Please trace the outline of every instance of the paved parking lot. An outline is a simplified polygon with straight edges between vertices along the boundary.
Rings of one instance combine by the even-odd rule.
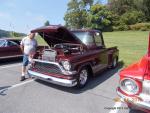
[[[55,85],[51,84],[38,80],[30,79],[25,80],[27,81],[21,82],[19,81],[21,73],[20,74],[21,67],[21,63],[22,62],[19,61],[15,62],[9,62],[11,63],[6,62],[0,63],[0,113],[141,113],[143,112],[129,110],[127,106],[123,103],[114,101],[117,97],[116,92],[116,88],[118,84],[119,77],[117,73],[121,66],[113,70],[109,70],[106,72],[99,74],[99,76],[91,79],[87,86],[81,90],[73,88],[68,88]],[[118,109],[114,109],[116,108],[120,108],[120,110]]]

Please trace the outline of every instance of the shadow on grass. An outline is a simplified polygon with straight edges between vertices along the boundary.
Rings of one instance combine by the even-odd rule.
[[[80,89],[74,88],[76,87],[70,88],[61,86],[49,83],[38,79],[36,80],[37,82],[45,85],[49,87],[50,87],[63,91],[70,93],[77,94],[82,93],[88,90],[92,89],[101,84],[110,78],[110,77],[115,76],[115,72],[116,73],[123,67],[124,63],[123,61],[120,61],[118,65],[115,69],[109,69],[102,72],[97,75],[99,76],[91,77],[88,83],[84,88]]]

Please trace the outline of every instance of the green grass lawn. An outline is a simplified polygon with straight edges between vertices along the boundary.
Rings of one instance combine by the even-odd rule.
[[[43,40],[45,39],[41,38],[41,36],[37,35],[36,38],[38,42],[39,45],[49,45]]]
[[[147,50],[148,42],[148,36],[149,32],[147,31],[121,31],[117,32],[107,32],[103,33],[104,37],[104,40],[107,47],[116,46],[118,46],[120,53],[119,51],[120,56],[119,58],[125,63],[125,67],[126,66],[137,61],[138,60],[145,54],[146,54]]]

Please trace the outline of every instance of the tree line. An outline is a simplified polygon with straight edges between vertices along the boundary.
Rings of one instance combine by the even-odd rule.
[[[68,28],[77,29],[86,28],[99,29],[105,31],[124,30],[150,30],[150,0],[108,0],[107,4],[102,4],[100,0],[70,0],[68,4],[67,5],[68,7],[64,17],[65,23],[65,24]]]
[[[0,28],[0,38],[7,37],[19,37],[26,36],[26,34],[22,33],[20,33],[12,31],[8,31],[2,30]]]

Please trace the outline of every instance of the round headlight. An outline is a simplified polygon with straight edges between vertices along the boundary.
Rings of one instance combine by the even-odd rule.
[[[62,61],[62,64],[65,70],[69,71],[71,68],[71,66],[69,62],[67,61]]]
[[[125,79],[121,81],[120,86],[121,90],[130,95],[133,95],[138,93],[139,92],[139,88],[136,82],[137,81],[135,81],[131,79]]]

